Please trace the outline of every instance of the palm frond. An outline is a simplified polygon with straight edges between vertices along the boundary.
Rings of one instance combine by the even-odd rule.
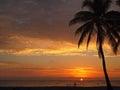
[[[114,49],[115,54],[117,54],[119,45],[120,45],[120,38],[116,45]]]
[[[116,49],[118,48],[115,48],[115,47],[117,43],[115,39],[111,33],[109,32],[107,32],[107,36],[109,41],[108,41],[114,53],[116,54],[116,50],[117,51]]]
[[[114,27],[112,28],[120,34],[120,25],[117,25],[117,27]]]
[[[118,0],[116,1],[117,5],[119,5],[120,7],[120,0]]]
[[[116,27],[116,25],[119,26],[120,24],[120,12],[116,11],[110,11],[108,12],[104,15],[105,19],[106,22],[113,26],[115,25]]]
[[[74,17],[75,18],[83,18],[83,17],[87,19],[87,18],[90,19],[94,17],[94,13],[89,11],[79,11],[81,12],[77,12]]]
[[[120,12],[116,11],[111,11],[107,12],[104,16],[106,18],[115,18],[120,19]]]
[[[115,30],[110,29],[111,34],[115,37],[113,38],[116,38],[117,43],[118,42],[120,38],[120,37],[119,33]]]
[[[110,8],[112,1],[113,0],[105,0],[104,6],[103,9],[104,9],[103,12],[105,12]]]
[[[120,44],[120,26],[118,31],[114,29],[112,30],[111,31],[112,35],[115,37],[116,43],[114,43],[115,45],[113,51],[116,55],[117,54],[118,48]]]
[[[104,28],[105,26],[106,33],[108,33],[109,34],[110,33],[115,39],[117,43],[120,38],[119,32],[118,32],[114,26],[112,28],[109,24],[109,23],[104,21],[103,23],[102,21]]]
[[[86,22],[92,19],[93,17],[94,19],[94,14],[92,12],[86,11],[81,11],[77,13],[76,13],[73,19],[69,22],[69,26],[82,22]]]
[[[120,36],[117,31],[110,27],[109,27],[108,23],[104,22],[103,22],[106,32],[106,37],[107,35],[108,42],[110,45],[114,53],[116,54],[118,49],[117,44],[117,43],[120,39]]]
[[[93,33],[94,29],[94,24],[91,24],[90,30],[87,41],[87,46],[86,46],[88,50],[88,48],[89,44],[91,40],[91,37]]]
[[[79,34],[88,27],[91,23],[92,22],[88,22],[86,23],[81,26],[75,31],[75,35],[78,35]]]
[[[88,23],[87,23],[82,33],[81,34],[78,44],[78,49],[79,47],[82,43],[84,39],[85,39],[87,34],[89,33],[91,28],[90,29],[91,25],[94,25],[90,22]]]

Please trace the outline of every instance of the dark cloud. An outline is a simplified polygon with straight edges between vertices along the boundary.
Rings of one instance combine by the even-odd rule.
[[[22,34],[24,33],[26,35],[41,38],[41,36],[45,37],[50,38],[54,36],[58,36],[58,38],[61,38],[60,34],[63,35],[64,35],[67,37],[66,34],[67,34],[67,30],[66,29],[68,26],[69,18],[71,18],[72,14],[71,12],[74,12],[74,10],[78,9],[79,5],[76,3],[80,3],[80,1],[78,0],[75,1],[73,0],[68,1],[64,0],[58,0],[60,1],[52,0],[19,0],[21,1],[15,0],[11,0],[13,1],[7,0],[9,1],[1,1],[2,4],[1,9],[2,9],[1,13],[2,13],[1,15],[8,17],[9,20],[4,23],[6,23],[5,26],[10,27],[8,26],[12,26],[12,27],[8,29],[11,29],[17,31],[17,32]],[[13,25],[9,25],[7,24],[9,22]],[[50,35],[48,37],[48,31]],[[76,4],[77,7],[75,7]],[[12,33],[14,33],[13,31]],[[74,6],[74,9],[73,7]],[[37,34],[39,35],[36,35]]]
[[[19,37],[20,36],[34,38],[43,39],[48,39],[60,41],[67,41],[71,42],[71,36],[68,26],[69,19],[72,15],[71,11],[72,12],[80,6],[74,8],[71,6],[73,6],[79,2],[80,2],[79,0],[73,1],[75,0],[66,1],[68,0],[57,0],[59,1],[53,0],[0,0],[0,49],[7,50],[18,50],[22,49],[27,48],[27,46],[23,44],[26,44],[15,38],[10,38],[15,36]],[[22,39],[20,40],[22,41]]]
[[[14,36],[20,37],[18,36],[41,39],[43,40],[47,39],[55,41],[64,41],[72,43],[77,42],[74,37],[74,30],[70,30],[69,26],[68,25],[69,20],[73,17],[74,13],[80,10],[82,0],[0,0],[0,49],[23,49],[28,47],[26,46],[25,46],[23,42],[18,41],[18,39],[10,38]]]

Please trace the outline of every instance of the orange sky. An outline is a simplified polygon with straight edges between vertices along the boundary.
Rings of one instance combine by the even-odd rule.
[[[100,65],[95,66],[94,63],[92,66],[89,62],[85,64],[84,65],[80,64],[77,65],[76,63],[78,63],[75,59],[75,63],[74,63],[67,61],[68,62],[58,61],[56,65],[54,64],[56,63],[52,62],[52,66],[50,65],[51,63],[48,63],[48,65],[42,65],[44,66],[40,65],[37,61],[36,63],[38,63],[38,65],[34,64],[21,63],[9,62],[1,62],[0,65],[1,68],[0,69],[1,75],[0,73],[0,77],[1,79],[5,79],[9,78],[7,79],[13,78],[11,79],[22,78],[37,78],[42,79],[42,77],[51,78],[55,78],[60,77],[67,78],[71,77],[72,78],[100,78],[104,77],[102,69],[102,66]],[[108,69],[109,74],[111,78],[119,78],[120,74],[119,69],[119,64],[115,64],[118,65],[115,69],[115,65],[111,70],[110,66]],[[102,64],[98,61],[100,60],[96,60],[97,63],[95,64],[99,63]],[[59,65],[63,63],[65,65],[61,66],[63,65]],[[115,61],[113,64],[116,63]],[[92,61],[93,60],[89,61],[92,62]],[[107,64],[109,64],[108,62]],[[66,65],[67,64],[69,65]]]
[[[76,27],[70,27],[69,28],[68,23],[76,12],[80,10],[81,10],[81,2],[84,0],[18,0],[20,1],[13,0],[9,1],[11,0],[4,1],[6,0],[1,0],[0,3],[1,10],[0,11],[0,28],[1,26],[0,33],[0,79],[5,79],[32,78],[56,78],[60,77],[65,78],[71,77],[72,78],[101,78],[105,76],[103,76],[102,65],[101,60],[99,59],[94,40],[90,43],[89,49],[87,51],[86,48],[85,43],[78,49],[77,43],[79,36],[74,38],[74,34]],[[106,42],[104,45],[104,52],[105,52],[107,68],[110,78],[120,78],[120,49],[117,56],[113,55],[113,54],[110,48]],[[112,4],[111,9],[115,10],[119,10],[118,6],[113,5]]]

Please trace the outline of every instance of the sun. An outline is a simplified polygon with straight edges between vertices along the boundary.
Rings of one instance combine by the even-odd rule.
[[[80,81],[83,81],[85,79],[81,78],[80,77]]]

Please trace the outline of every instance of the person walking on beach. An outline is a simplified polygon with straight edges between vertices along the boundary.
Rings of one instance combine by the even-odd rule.
[[[74,87],[78,86],[77,85],[75,81],[74,83]]]

